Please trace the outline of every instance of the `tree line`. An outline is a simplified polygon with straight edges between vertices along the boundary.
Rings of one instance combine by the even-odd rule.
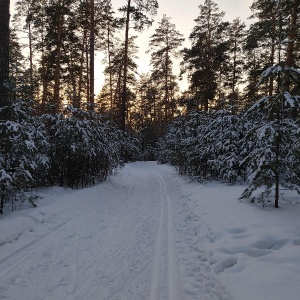
[[[158,158],[162,162],[168,162],[176,166],[180,172],[202,182],[210,180],[220,180],[232,185],[238,181],[246,181],[248,185],[240,198],[248,198],[252,197],[252,201],[271,202],[278,208],[284,190],[293,190],[300,194],[300,158],[299,154],[300,124],[299,112],[300,104],[299,90],[300,86],[299,51],[299,1],[254,1],[252,9],[257,20],[249,29],[250,35],[236,43],[231,53],[233,57],[226,79],[221,81],[224,87],[228,87],[228,95],[224,94],[225,89],[219,90],[218,80],[225,74],[218,68],[223,66],[226,44],[219,43],[210,51],[204,46],[213,44],[211,32],[207,27],[200,26],[205,16],[211,16],[219,21],[221,16],[204,6],[199,6],[207,14],[200,15],[191,37],[193,41],[191,49],[185,49],[185,64],[189,72],[194,98],[188,98],[197,101],[187,114],[176,119],[168,128],[164,137],[160,142]],[[236,83],[242,82],[244,74],[240,68],[245,62],[249,76],[245,83],[244,94],[239,94]],[[243,50],[252,52],[251,61],[242,61],[235,51],[241,44],[245,42]],[[219,38],[214,42],[221,41],[223,35],[215,35]],[[243,31],[237,30],[238,35]],[[214,26],[210,23],[210,29]]]
[[[146,74],[138,74],[136,61],[138,50],[136,39],[137,34],[152,25],[158,8],[157,0],[125,0],[123,6],[115,11],[110,0],[20,0],[16,2],[14,15],[9,23],[9,0],[3,0],[0,5],[0,89],[1,139],[1,207],[17,195],[23,195],[27,187],[56,184],[73,187],[85,186],[103,179],[123,162],[137,158],[146,159],[169,158],[163,159],[180,166],[180,170],[198,178],[220,177],[221,165],[227,161],[223,156],[239,141],[238,153],[247,152],[246,156],[235,156],[248,167],[236,167],[232,157],[229,164],[234,166],[226,176],[231,183],[238,176],[253,179],[263,164],[250,159],[250,153],[261,147],[272,147],[271,162],[268,169],[276,185],[277,201],[283,172],[279,168],[283,151],[283,141],[287,134],[282,131],[289,124],[287,132],[295,134],[298,121],[297,104],[299,92],[299,0],[254,0],[251,9],[252,23],[248,29],[239,17],[231,22],[225,21],[225,15],[213,0],[205,0],[199,7],[199,13],[189,37],[190,47],[183,48],[184,37],[176,28],[169,16],[164,15],[157,25],[149,40],[148,52],[151,56],[152,70]],[[222,142],[216,143],[220,150],[209,147],[210,151],[219,153],[217,157],[206,156],[203,163],[201,150],[213,136],[198,134],[216,125],[219,131],[216,135],[222,141],[229,124],[240,124],[244,130],[223,149]],[[94,58],[96,52],[105,53],[105,82],[99,95],[95,95],[94,76],[95,71]],[[189,84],[187,91],[180,91],[178,82],[186,74]],[[181,60],[181,73],[176,75],[173,68],[176,59]],[[176,135],[179,130],[189,147],[181,148],[183,141]],[[269,144],[259,144],[264,135],[271,139]],[[242,142],[251,136],[255,138],[251,144]],[[193,144],[195,148],[192,155],[186,156]],[[177,161],[181,156],[186,165],[182,166]],[[266,184],[260,178],[254,186]],[[290,144],[290,149],[296,149],[295,145]],[[236,134],[233,127],[230,136]],[[171,134],[176,129],[175,137]]]
[[[253,23],[247,29],[244,22],[238,18],[230,22],[225,21],[225,12],[220,11],[218,5],[211,0],[206,0],[199,7],[199,15],[188,38],[191,43],[190,47],[182,49],[184,39],[169,16],[164,15],[157,25],[154,34],[150,37],[148,53],[150,53],[152,70],[147,74],[138,74],[136,61],[138,48],[136,41],[137,34],[152,24],[158,7],[158,2],[153,0],[135,1],[124,1],[124,6],[115,11],[110,0],[100,0],[95,2],[90,0],[58,0],[54,1],[40,0],[21,0],[16,3],[10,38],[10,78],[14,77],[16,72],[26,72],[26,77],[32,87],[30,95],[39,106],[39,112],[60,112],[65,102],[79,108],[88,103],[93,109],[110,115],[110,120],[116,123],[120,129],[139,130],[146,125],[161,134],[174,117],[184,112],[199,108],[205,111],[221,108],[229,104],[239,110],[249,106],[267,92],[273,94],[275,78],[271,78],[266,84],[257,89],[256,84],[262,71],[276,62],[278,53],[276,49],[281,30],[290,28],[287,38],[291,41],[286,47],[286,63],[293,67],[299,59],[299,0],[287,0],[273,1],[255,0],[251,6]],[[99,95],[94,94],[94,59],[95,51],[105,53],[105,83]],[[180,94],[178,81],[184,73],[188,76],[189,88]],[[175,58],[182,60],[180,76],[175,75],[173,69]]]

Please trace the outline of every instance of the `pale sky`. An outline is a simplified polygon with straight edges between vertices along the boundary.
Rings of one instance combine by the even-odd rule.
[[[154,32],[154,31],[158,26],[157,22],[161,20],[164,14],[172,19],[170,21],[176,25],[176,29],[182,34],[186,40],[184,44],[185,48],[189,46],[188,37],[195,25],[194,19],[196,19],[200,11],[198,7],[200,4],[204,4],[204,0],[158,0],[159,8],[155,21],[152,26],[141,33],[137,41],[137,45],[139,46],[140,50],[138,55],[139,59],[137,62],[139,66],[138,73],[147,73],[150,69],[149,63],[150,61],[150,54],[144,54],[148,47],[149,38]],[[251,15],[250,7],[254,0],[214,0],[214,2],[218,4],[220,10],[225,12],[224,21],[231,21],[238,17],[248,25],[250,21],[246,19]],[[103,78],[102,74],[104,67],[101,63],[101,55],[96,56],[96,72],[95,77],[96,81],[95,85],[96,93],[100,90],[103,82]],[[120,7],[126,4],[128,0],[111,0],[115,11]],[[186,81],[179,84],[183,90],[188,86],[187,85]],[[16,0],[11,0],[11,8],[13,11],[14,4]],[[178,66],[174,71],[177,76],[179,72]]]

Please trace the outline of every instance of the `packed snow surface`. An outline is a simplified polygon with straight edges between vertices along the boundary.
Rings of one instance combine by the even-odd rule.
[[[37,208],[26,209],[2,216],[0,220],[0,299],[27,300],[89,300],[231,300],[284,300],[300,300],[300,209],[298,205],[283,206],[279,209],[259,206],[238,200],[244,186],[228,186],[218,183],[199,184],[180,177],[172,167],[151,162],[139,162],[130,164],[104,182],[96,186],[80,190],[67,190],[60,188],[52,188],[40,191],[43,199],[39,201]]]

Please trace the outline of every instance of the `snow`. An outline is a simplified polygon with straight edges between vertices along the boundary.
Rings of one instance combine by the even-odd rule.
[[[3,169],[0,169],[0,181],[3,182],[6,180],[11,181],[12,181],[12,179],[10,175]]]
[[[137,162],[125,165],[124,169],[113,175],[106,181],[96,186],[80,190],[63,189],[58,187],[41,190],[37,208],[29,208],[0,217],[0,299],[49,299],[142,300],[200,300],[269,300],[299,300],[300,290],[300,205],[282,205],[278,210],[270,206],[265,207],[238,200],[245,187],[241,185],[231,186],[213,182],[202,185],[179,176],[172,167],[151,162]]]

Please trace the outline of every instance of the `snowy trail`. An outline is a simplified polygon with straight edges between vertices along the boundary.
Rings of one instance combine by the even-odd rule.
[[[160,283],[166,284],[164,278],[160,278],[163,276],[168,276],[168,293],[166,299],[171,299],[178,300],[182,299],[179,276],[178,278],[178,264],[175,247],[176,247],[174,234],[173,211],[171,200],[168,193],[165,182],[162,176],[159,176],[160,194],[160,198],[161,204],[158,231],[156,238],[155,248],[150,291],[149,300],[161,299],[161,292],[165,286],[160,286]],[[163,248],[164,242],[166,239],[166,249]],[[168,269],[167,275],[163,272]],[[164,262],[164,255],[166,256],[166,260]]]
[[[67,197],[63,195],[52,195],[58,199],[36,209],[29,210],[21,216],[32,222],[31,229],[21,235],[13,242],[0,246],[0,299],[13,299],[44,300],[48,299],[89,300],[140,300],[144,299],[153,300],[211,300],[230,299],[223,288],[216,280],[211,271],[211,264],[209,255],[200,249],[201,237],[198,232],[202,224],[205,235],[207,231],[206,225],[194,221],[174,178],[178,177],[170,167],[160,166],[153,162],[127,164],[126,167],[107,181],[95,187],[71,192]]]

